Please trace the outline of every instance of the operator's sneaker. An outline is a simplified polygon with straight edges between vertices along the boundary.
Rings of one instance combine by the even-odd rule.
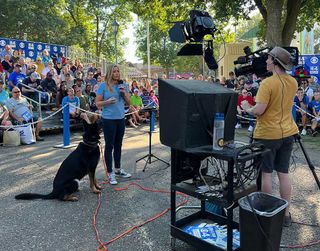
[[[252,132],[253,130],[253,126],[250,125],[248,128],[248,132]]]
[[[301,134],[303,136],[305,136],[307,133],[306,129],[302,129]]]
[[[130,178],[131,176],[131,174],[130,173],[126,173],[123,169],[116,169],[115,174],[117,177],[126,178]]]
[[[116,179],[115,174],[114,172],[110,173],[109,174],[109,183],[112,185],[117,185],[118,183]]]
[[[237,123],[235,127],[235,129],[239,129],[242,128],[241,124],[239,123]]]
[[[289,212],[289,216],[284,216],[283,225],[285,227],[290,227],[292,224],[292,220],[291,215]]]

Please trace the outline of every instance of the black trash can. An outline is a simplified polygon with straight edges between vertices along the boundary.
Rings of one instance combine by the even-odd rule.
[[[240,243],[241,251],[279,251],[280,247],[284,214],[285,214],[285,209],[288,205],[288,201],[262,192],[255,192],[238,200],[239,206],[240,236]],[[257,217],[254,214],[252,208],[253,208]],[[261,229],[259,226],[260,223]],[[261,230],[262,227],[263,233]],[[249,200],[251,204],[250,206]]]

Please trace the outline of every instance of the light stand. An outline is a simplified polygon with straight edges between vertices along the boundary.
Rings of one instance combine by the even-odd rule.
[[[155,108],[151,107],[149,108],[145,108],[144,111],[146,111],[150,112],[150,125],[148,135],[149,133],[149,150],[148,154],[136,160],[136,165],[139,161],[143,160],[147,161],[146,162],[144,167],[142,171],[145,172],[147,165],[152,163],[156,161],[160,161],[167,165],[168,166],[170,166],[171,165],[167,162],[158,157],[153,154],[152,153],[151,147],[152,143],[151,138],[152,140],[152,133],[154,130],[154,114]],[[152,161],[152,158],[156,159]]]

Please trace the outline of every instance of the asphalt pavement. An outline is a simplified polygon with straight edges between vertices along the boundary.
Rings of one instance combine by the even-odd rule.
[[[0,250],[40,250],[49,251],[53,250],[64,251],[71,250],[86,251],[97,250],[99,245],[93,225],[93,218],[98,208],[98,196],[90,191],[88,177],[81,181],[78,202],[63,202],[56,200],[15,201],[14,196],[19,193],[25,192],[50,193],[53,179],[61,163],[74,148],[68,149],[61,149],[53,148],[56,144],[61,144],[63,139],[61,132],[45,136],[45,141],[28,146],[10,147],[0,147],[0,182],[1,186],[0,195]],[[134,181],[147,188],[170,190],[170,169],[164,163],[157,161],[147,166],[146,171],[142,172],[144,161],[139,162],[136,166],[135,161],[148,153],[148,126],[144,125],[136,129],[127,128],[123,145],[122,166],[125,170],[132,173],[133,177],[129,180],[122,180],[117,186],[103,185],[101,196],[101,202],[96,221],[96,227],[102,242],[107,242],[134,226],[156,215],[170,207],[170,195],[143,191],[137,187],[132,186],[128,190],[116,191],[114,187],[123,187]],[[289,228],[283,228],[282,244],[288,246],[303,245],[320,240],[320,230],[318,225],[320,217],[319,198],[319,190],[300,150],[296,149],[293,153],[296,157],[291,174],[294,188],[291,212],[295,223]],[[164,216],[132,231],[127,235],[113,242],[108,246],[108,250],[115,251],[164,251],[171,250],[170,233],[170,213],[166,213]],[[152,153],[166,161],[170,162],[170,149],[159,142],[159,132],[155,132],[152,137]],[[319,174],[319,149],[305,146]],[[176,241],[176,251],[191,251],[196,249],[181,241]],[[107,179],[101,160],[97,169],[97,178],[102,183]],[[236,139],[248,142],[247,132],[243,129],[236,132]],[[78,143],[81,139],[81,132],[71,132],[71,143]],[[320,250],[320,244],[315,246],[298,248],[293,250]],[[196,199],[190,198],[190,204],[195,205],[199,203]],[[235,220],[238,220],[237,213],[238,209],[235,209]],[[275,188],[278,182],[274,178]]]

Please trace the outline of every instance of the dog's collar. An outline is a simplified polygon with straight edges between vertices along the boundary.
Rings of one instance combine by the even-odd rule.
[[[82,141],[83,144],[92,148],[93,148],[97,147],[100,143],[100,141],[96,142],[88,142]]]

